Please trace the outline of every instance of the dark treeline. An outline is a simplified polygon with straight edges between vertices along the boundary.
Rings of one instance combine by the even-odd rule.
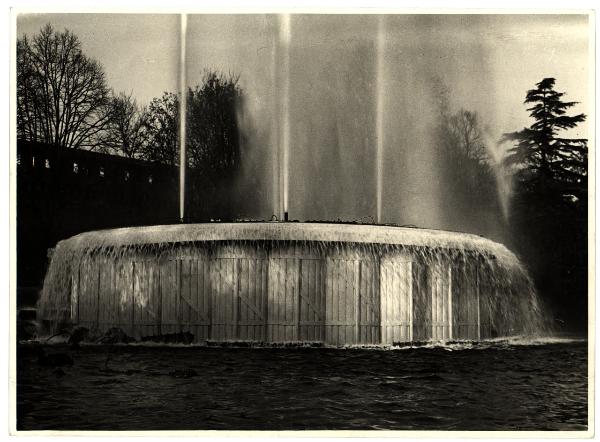
[[[566,112],[578,103],[562,101],[565,93],[554,91],[555,78],[545,78],[526,94],[525,102],[533,122],[531,126],[520,131],[505,134],[503,140],[512,145],[505,160],[506,166],[511,168],[514,178],[510,223],[514,249],[522,256],[532,272],[538,288],[553,309],[557,327],[583,331],[587,325],[588,233],[587,227],[588,217],[588,156],[587,139],[567,138],[568,131],[585,120],[586,116],[582,114],[570,116]]]
[[[179,95],[167,91],[160,97],[155,98],[146,106],[140,106],[130,94],[112,91],[108,86],[102,65],[83,54],[79,38],[68,30],[56,31],[49,23],[31,38],[25,35],[17,40],[17,135],[20,140],[45,143],[60,148],[78,148],[174,166],[179,165]],[[196,86],[187,89],[186,128],[186,154],[189,179],[186,184],[188,197],[186,211],[188,220],[206,220],[209,212],[213,218],[230,219],[234,217],[232,199],[228,185],[239,171],[240,155],[240,140],[236,111],[243,97],[236,77],[206,70]]]

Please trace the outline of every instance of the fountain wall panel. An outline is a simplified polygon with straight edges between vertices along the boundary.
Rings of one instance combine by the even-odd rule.
[[[429,287],[429,274],[428,267],[419,262],[412,266],[413,294],[413,340],[419,342],[429,341],[432,337],[432,314],[431,291]]]
[[[372,259],[360,261],[359,266],[359,281],[358,324],[358,344],[374,345],[381,343],[381,318],[380,285],[380,272],[379,268],[380,262],[376,255],[372,255]]]
[[[452,268],[449,264],[442,262],[434,262],[429,268],[430,276],[432,323],[432,339],[441,341],[453,339],[452,319],[451,315],[452,307]]]
[[[381,259],[380,270],[381,327],[381,343],[390,344],[397,342],[412,342],[412,329],[413,273],[414,257],[407,254],[396,254],[391,256],[385,256]]]
[[[321,342],[325,340],[325,305],[326,301],[325,292],[325,262],[316,254],[306,255],[299,261],[299,328],[299,334],[298,341]]]
[[[480,339],[479,290],[478,279],[478,268],[472,263],[455,263],[452,275],[452,298],[454,302],[452,306],[453,330],[453,335],[454,339],[475,340]]]

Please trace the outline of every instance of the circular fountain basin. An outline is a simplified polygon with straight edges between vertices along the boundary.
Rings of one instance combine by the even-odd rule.
[[[387,345],[420,341],[478,340],[501,334],[513,334],[535,326],[539,313],[535,293],[527,274],[515,256],[502,245],[478,236],[444,231],[369,225],[264,222],[188,224],[116,229],[83,233],[57,244],[47,275],[39,307],[43,317],[50,318],[66,314],[70,321],[101,333],[116,326],[135,339],[186,332],[192,335],[195,342],[316,343],[338,346],[355,345]]]

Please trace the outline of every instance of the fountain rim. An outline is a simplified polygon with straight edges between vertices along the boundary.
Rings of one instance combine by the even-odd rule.
[[[359,244],[388,246],[440,248],[461,250],[486,251],[494,255],[513,254],[503,245],[481,236],[473,234],[431,229],[382,225],[309,222],[222,222],[158,225],[120,228],[84,232],[59,242],[59,248],[66,247],[70,249],[94,249],[106,247],[124,247],[140,245],[206,242],[233,242],[237,241],[260,242],[291,242]]]

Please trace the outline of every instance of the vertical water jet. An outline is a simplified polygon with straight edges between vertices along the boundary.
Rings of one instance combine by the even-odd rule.
[[[289,208],[288,204],[289,192],[289,165],[290,123],[289,119],[290,59],[291,23],[291,19],[290,14],[284,14],[280,16],[279,41],[281,49],[281,86],[280,107],[281,111],[280,116],[282,122],[280,126],[281,133],[280,138],[281,160],[280,177],[281,185],[281,214],[280,219],[283,219]]]
[[[384,62],[385,40],[385,19],[383,15],[378,17],[377,37],[377,44],[376,48],[377,52],[376,81],[376,223],[382,223],[382,191],[383,157],[383,120],[384,98],[384,90],[383,86],[384,78]]]
[[[180,36],[181,40],[180,47],[180,89],[179,126],[180,165],[179,188],[179,210],[180,222],[184,222],[185,214],[185,185],[186,163],[186,87],[186,44],[187,18],[187,14],[181,14],[181,21]]]
[[[278,63],[279,47],[278,35],[273,31],[272,40],[271,65],[271,77],[273,81],[273,93],[271,105],[275,113],[271,119],[269,143],[270,143],[272,174],[272,213],[279,217],[283,211],[281,207],[281,171],[280,148],[280,124],[279,117],[277,116],[280,104],[279,97],[280,76]]]

